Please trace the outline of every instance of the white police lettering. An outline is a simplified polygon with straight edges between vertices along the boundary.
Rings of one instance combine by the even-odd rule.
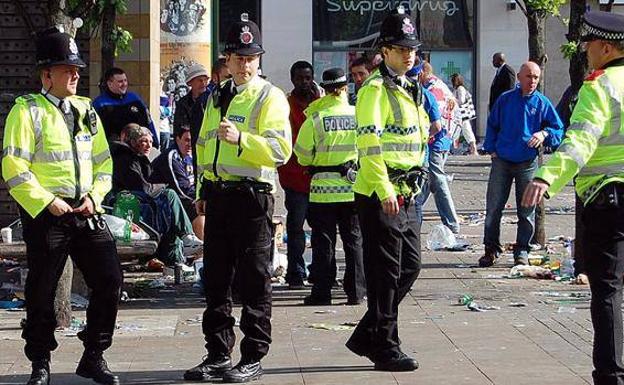
[[[412,12],[421,12],[427,7],[433,12],[437,11],[446,13],[447,16],[452,16],[460,10],[455,1],[447,0],[443,1],[439,0],[437,1],[419,0],[415,1],[411,0],[402,0],[397,3],[393,1],[386,1],[380,0],[370,1],[348,0],[326,0],[327,8],[328,12],[349,12],[353,11],[358,12],[362,15],[369,12],[386,12],[392,10],[398,6],[402,6]]]
[[[228,120],[239,123],[244,123],[245,119],[245,117],[243,116],[233,115],[229,115],[228,118]]]
[[[356,130],[356,122],[353,116],[332,116],[328,117],[323,117],[323,127],[326,132],[333,131],[352,130]]]

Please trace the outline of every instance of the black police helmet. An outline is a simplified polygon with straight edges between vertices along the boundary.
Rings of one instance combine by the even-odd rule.
[[[69,34],[62,32],[57,27],[53,27],[38,33],[36,39],[36,64],[38,68],[44,68],[59,65],[70,65],[82,68],[86,67],[85,62],[81,59],[76,42]]]
[[[421,44],[417,35],[416,30],[410,17],[405,11],[403,7],[399,7],[384,19],[380,28],[379,45],[382,46],[393,45],[411,48],[418,48]]]
[[[347,85],[347,78],[343,69],[341,68],[330,68],[332,69],[325,70],[322,75],[322,81],[321,86],[325,88],[337,88],[342,86]]]
[[[226,39],[224,53],[235,53],[239,55],[246,56],[261,54],[265,52],[262,46],[262,39],[259,28],[255,22],[249,20],[247,14],[243,13],[241,16],[241,20],[234,23],[229,30]]]

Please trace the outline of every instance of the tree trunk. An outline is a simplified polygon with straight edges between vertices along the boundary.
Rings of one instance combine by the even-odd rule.
[[[71,299],[71,292],[73,272],[73,266],[71,258],[67,258],[67,261],[57,287],[54,303],[54,308],[57,327],[69,327],[72,318]]]
[[[527,6],[528,45],[529,55],[529,60],[538,64],[541,69],[541,78],[538,86],[538,90],[543,92],[543,81],[545,73],[545,66],[547,59],[545,52],[545,28],[546,12],[532,9]],[[546,240],[545,229],[545,216],[544,203],[543,200],[536,206],[535,221],[535,233],[532,241],[538,243],[543,246]],[[538,158],[538,164],[540,167],[543,163],[543,148],[540,148]]]
[[[68,14],[67,4],[66,0],[49,0],[48,6],[49,12],[49,21],[52,26],[56,25],[64,27],[64,31],[72,36],[75,36],[77,30],[73,24],[73,20]]]
[[[102,15],[101,42],[101,55],[102,59],[101,66],[101,71],[102,75],[108,70],[114,66],[115,50],[115,43],[113,40],[113,35],[115,27],[116,11],[114,4],[110,1],[106,1]]]

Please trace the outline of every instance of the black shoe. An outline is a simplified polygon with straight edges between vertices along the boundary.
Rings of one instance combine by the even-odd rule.
[[[389,371],[393,372],[412,371],[418,369],[419,365],[417,361],[413,358],[402,352],[400,352],[398,356],[386,360],[380,361],[374,361],[374,369],[378,371]]]
[[[352,306],[359,305],[365,301],[365,298],[348,298],[346,305]]]
[[[485,254],[478,261],[479,267],[480,267],[484,268],[493,266],[496,262],[498,258],[498,253],[495,252],[490,250],[486,249]]]
[[[328,297],[317,297],[310,295],[311,296],[306,296],[304,299],[304,305],[307,306],[323,306],[330,305],[332,304],[331,299],[331,297],[327,298]]]
[[[291,290],[300,290],[305,289],[305,285],[303,280],[299,280],[299,281],[288,282],[288,289]]]
[[[223,374],[223,383],[241,383],[253,381],[259,379],[263,374],[263,370],[261,366],[260,361],[245,361],[241,360],[235,367],[228,371]]]
[[[188,370],[184,374],[184,379],[191,381],[199,381],[222,378],[224,373],[232,368],[231,359],[229,355],[218,354],[220,355],[208,355],[202,363]]]
[[[110,385],[119,385],[119,377],[113,374],[109,369],[106,360],[102,357],[102,352],[92,351],[85,351],[80,361],[76,370],[76,374],[82,377],[92,379],[95,383]]]
[[[26,385],[49,385],[50,381],[50,371],[49,360],[45,359],[32,362],[32,371],[31,376]]]

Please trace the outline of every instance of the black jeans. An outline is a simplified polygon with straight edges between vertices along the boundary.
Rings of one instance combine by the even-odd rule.
[[[589,278],[592,296],[591,303],[591,314],[594,331],[593,364],[595,369],[592,374],[596,385],[624,385],[624,367],[622,363],[623,329],[621,308],[623,291],[624,267],[624,200],[618,207],[607,203],[600,204],[596,202],[588,204],[583,211],[584,232],[583,237],[583,246],[585,267]]]
[[[233,328],[235,321],[231,314],[232,308],[231,294],[233,282],[236,284],[242,305],[240,328],[244,335],[241,345],[242,360],[259,360],[267,354],[271,340],[271,265],[272,223],[268,220],[273,216],[274,198],[270,193],[253,193],[249,191],[210,191],[206,196],[204,247],[204,262],[206,309],[204,313],[202,326],[206,342],[206,349],[212,354],[231,354],[235,343],[235,334]]]
[[[363,236],[363,256],[367,287],[368,309],[347,343],[348,347],[357,354],[367,356],[375,360],[384,360],[396,357],[400,349],[397,320],[399,303],[406,296],[419,274],[421,265],[420,224],[412,203],[401,207],[398,216],[390,216],[383,213],[381,203],[374,193],[371,198],[356,193],[355,200]]]
[[[331,289],[336,279],[337,269],[335,254],[336,240],[336,229],[338,225],[345,253],[345,260],[346,268],[342,287],[350,300],[361,300],[365,295],[366,290],[363,265],[362,246],[362,237],[356,209],[354,202],[330,203],[309,203],[309,221],[312,228],[312,273],[315,278],[311,294],[315,298],[331,298]]]
[[[26,356],[32,361],[50,358],[50,352],[58,346],[54,336],[54,331],[57,326],[53,306],[56,288],[69,254],[83,275],[86,283],[92,292],[87,312],[87,327],[78,334],[86,349],[91,350],[103,351],[111,346],[115,325],[122,282],[122,273],[114,239],[107,227],[91,229],[84,217],[73,214],[66,214],[60,217],[55,217],[46,210],[33,219],[25,212],[21,210],[24,238],[27,249],[28,274],[25,288],[27,319],[22,335],[26,342],[25,349]]]

